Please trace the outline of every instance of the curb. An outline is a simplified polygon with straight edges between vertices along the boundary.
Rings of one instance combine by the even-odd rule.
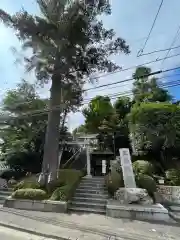
[[[34,230],[26,229],[13,224],[6,224],[2,222],[0,222],[0,226],[7,228],[8,228],[22,232],[27,233],[38,236],[52,239],[61,240],[70,240],[73,238],[68,238],[60,237],[53,235],[41,233]]]

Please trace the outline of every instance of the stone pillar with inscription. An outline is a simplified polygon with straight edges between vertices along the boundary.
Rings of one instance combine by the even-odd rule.
[[[145,189],[137,188],[136,185],[135,178],[132,166],[131,158],[129,150],[130,149],[119,149],[120,156],[120,160],[122,169],[124,184],[124,188],[119,188],[115,194],[115,198],[120,201],[120,203],[124,204],[129,203],[136,203],[148,205],[152,205],[153,203],[153,201],[149,196],[146,190]]]

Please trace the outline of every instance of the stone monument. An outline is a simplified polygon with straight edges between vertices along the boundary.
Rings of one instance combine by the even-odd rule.
[[[123,174],[124,186],[126,187],[118,189],[116,193],[115,194],[115,198],[121,202],[119,203],[128,203],[128,204],[132,203],[136,203],[148,205],[148,204],[151,205],[153,204],[153,200],[149,196],[147,192],[147,190],[139,188],[136,187],[136,185],[134,173],[133,171],[131,158],[130,154],[129,149],[123,148],[124,149],[119,149],[121,165]]]
[[[172,222],[168,214],[168,210],[164,208],[161,204],[153,204],[153,200],[149,196],[146,190],[136,187],[135,177],[133,171],[131,159],[129,149],[120,149],[120,161],[123,174],[124,184],[124,188],[120,188],[116,191],[115,195],[115,199],[108,200],[106,207],[106,215],[111,217],[120,218],[126,218],[139,220],[154,221]]]

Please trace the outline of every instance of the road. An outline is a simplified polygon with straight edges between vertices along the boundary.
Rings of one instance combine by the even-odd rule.
[[[46,240],[47,238],[37,236],[22,232],[15,230],[9,229],[11,228],[0,227],[0,239],[5,240]],[[54,240],[49,238],[48,238],[48,240]]]

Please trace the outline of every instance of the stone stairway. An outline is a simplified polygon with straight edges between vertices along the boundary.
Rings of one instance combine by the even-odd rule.
[[[167,207],[167,208],[169,212],[169,216],[174,220],[178,222],[180,222],[180,204],[174,204]]]
[[[80,212],[104,214],[106,213],[106,204],[108,197],[108,193],[104,185],[104,177],[93,177],[88,179],[84,178],[83,178],[78,187],[76,190],[74,197],[73,197],[68,209],[71,211]]]
[[[8,188],[9,189],[4,189],[0,188],[0,204],[3,204],[6,198],[10,196],[12,194],[13,190],[14,189]]]

